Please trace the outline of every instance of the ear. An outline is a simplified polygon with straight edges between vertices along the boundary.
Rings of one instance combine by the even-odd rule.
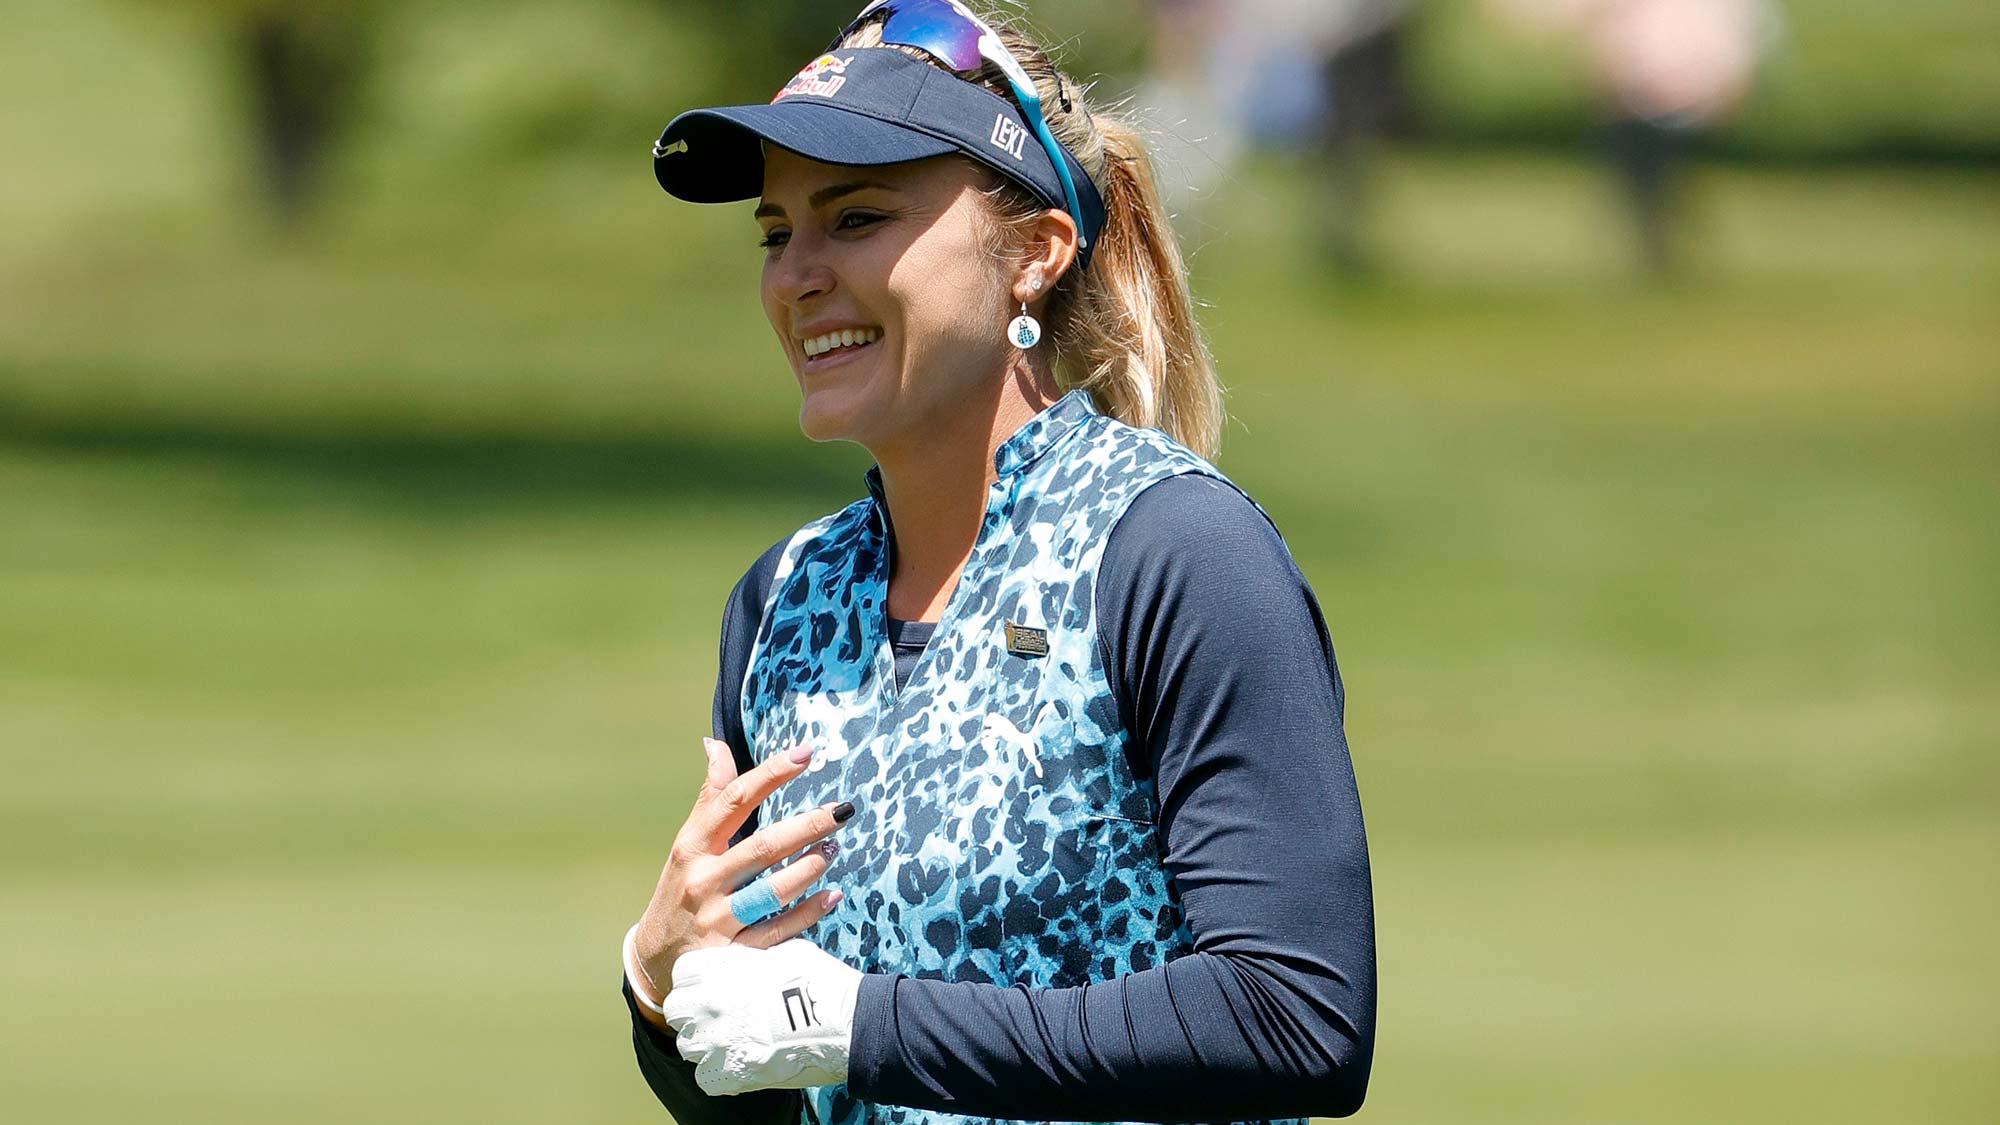
[[[1076,259],[1080,233],[1068,212],[1058,209],[1047,209],[1042,212],[1030,232],[1015,274],[1013,295],[1016,302],[1034,305],[1052,293],[1057,282]]]

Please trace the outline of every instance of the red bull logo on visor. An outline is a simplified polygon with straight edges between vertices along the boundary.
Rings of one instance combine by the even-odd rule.
[[[820,56],[803,69],[772,99],[774,103],[787,97],[802,95],[832,98],[846,81],[844,74],[853,57],[841,58],[829,54]]]

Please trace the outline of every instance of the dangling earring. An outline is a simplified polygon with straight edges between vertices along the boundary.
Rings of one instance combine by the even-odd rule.
[[[1034,347],[1041,339],[1041,327],[1037,320],[1028,313],[1026,303],[1021,303],[1021,315],[1013,320],[1008,327],[1008,339],[1018,348],[1024,350]],[[1031,282],[1031,288],[1038,293],[1042,283],[1038,278]]]
[[[1041,327],[1037,320],[1028,313],[1025,301],[1021,306],[1021,314],[1011,322],[1008,328],[1008,339],[1018,348],[1024,350],[1032,348],[1038,343],[1041,337]]]

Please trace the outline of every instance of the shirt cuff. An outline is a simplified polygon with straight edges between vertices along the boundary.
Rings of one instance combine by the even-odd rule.
[[[883,1072],[889,1065],[897,1038],[895,1031],[895,989],[901,975],[889,973],[870,973],[863,976],[857,996],[850,1036],[847,1087],[858,1099],[869,1100],[869,1091],[876,1089]]]

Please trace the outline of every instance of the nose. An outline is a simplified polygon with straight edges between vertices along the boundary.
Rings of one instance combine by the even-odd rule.
[[[801,232],[795,232],[771,265],[768,280],[774,296],[786,305],[795,308],[832,292],[836,283],[835,275],[825,258],[823,243]]]

